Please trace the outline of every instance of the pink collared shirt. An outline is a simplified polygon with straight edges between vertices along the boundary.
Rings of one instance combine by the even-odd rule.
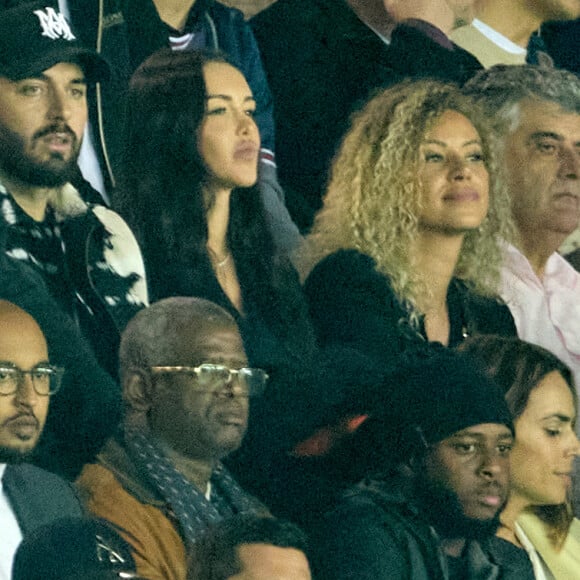
[[[563,258],[557,253],[552,254],[547,261],[543,280],[537,276],[526,257],[514,246],[506,245],[502,273],[501,295],[514,317],[519,337],[524,340],[542,346],[553,353],[570,366],[573,372],[577,388],[580,392],[580,274]]]

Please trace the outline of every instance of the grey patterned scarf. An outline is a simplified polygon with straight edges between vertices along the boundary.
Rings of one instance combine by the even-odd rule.
[[[182,534],[189,544],[193,544],[206,529],[210,525],[238,513],[247,513],[264,514],[267,509],[255,499],[246,493],[235,481],[224,466],[219,462],[211,477],[211,495],[209,500],[205,497],[204,493],[182,475],[168,459],[154,439],[139,431],[126,430],[125,435],[126,448],[132,459],[148,477],[149,482],[170,506],[182,528]]]

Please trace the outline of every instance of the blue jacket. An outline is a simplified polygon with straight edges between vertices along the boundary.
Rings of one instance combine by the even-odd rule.
[[[239,10],[227,7],[213,0],[197,0],[192,10],[202,25],[206,34],[207,48],[218,49],[227,55],[245,76],[254,94],[257,105],[256,121],[260,130],[263,148],[274,151],[274,128],[272,99],[256,42],[253,34],[243,15]],[[149,56],[158,49],[169,46],[167,25],[161,20],[152,0],[120,0],[122,12],[127,25],[131,70],[133,71]]]

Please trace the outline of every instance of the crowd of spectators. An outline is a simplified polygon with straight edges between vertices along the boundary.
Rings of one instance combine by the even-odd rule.
[[[580,578],[580,428],[577,421],[580,368],[580,9],[577,0],[284,0],[241,3],[206,0],[0,0],[0,580],[133,578],[144,580],[392,580],[564,580]]]

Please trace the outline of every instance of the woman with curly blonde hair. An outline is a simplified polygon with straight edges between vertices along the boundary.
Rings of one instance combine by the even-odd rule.
[[[298,258],[304,275],[317,263],[304,285],[320,343],[345,343],[382,358],[403,349],[408,340],[420,338],[452,346],[471,333],[516,334],[509,310],[495,298],[501,260],[500,239],[511,239],[513,229],[508,198],[499,173],[487,124],[477,105],[456,86],[433,81],[406,82],[381,92],[356,116],[334,162],[328,191],[322,208]]]

